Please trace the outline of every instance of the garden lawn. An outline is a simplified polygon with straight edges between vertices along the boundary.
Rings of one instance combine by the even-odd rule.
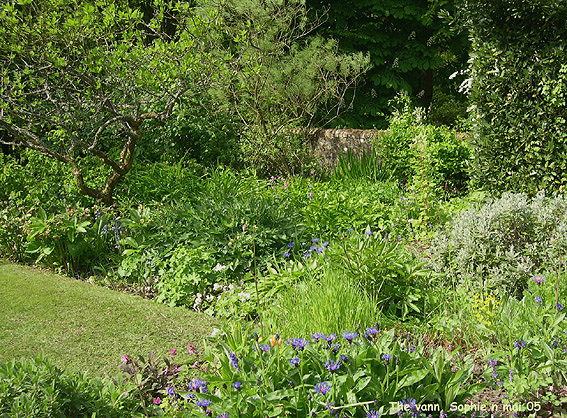
[[[190,357],[187,351],[188,341],[202,353],[204,337],[211,334],[214,322],[210,317],[181,308],[173,308],[135,296],[121,293],[73,279],[6,262],[0,260],[0,362],[23,357],[32,358],[43,352],[59,366],[70,371],[81,371],[101,375],[115,376],[120,373],[119,365],[122,355],[147,357],[150,350],[161,356],[168,354],[171,349],[176,348],[180,356]]]

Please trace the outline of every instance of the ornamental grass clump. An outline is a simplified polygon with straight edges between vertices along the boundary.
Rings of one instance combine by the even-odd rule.
[[[351,330],[341,334],[347,343],[339,343],[340,337],[334,334],[313,333],[310,339],[293,337],[280,344],[282,337],[248,333],[236,324],[231,331],[210,341],[214,344],[206,349],[205,359],[207,371],[199,377],[207,383],[207,391],[197,394],[185,385],[183,374],[174,384],[174,391],[167,389],[163,391],[164,402],[160,405],[166,414],[178,417],[190,417],[205,413],[209,416],[222,416],[257,417],[285,415],[302,417],[333,414],[355,417],[385,416],[405,411],[404,402],[411,397],[414,409],[422,405],[436,405],[433,416],[446,416],[453,401],[459,403],[481,388],[480,384],[472,384],[473,359],[456,352],[449,353],[443,348],[427,348],[411,335],[401,334],[392,329],[379,331],[378,324],[366,329],[366,335]],[[269,344],[270,350],[262,349]]]

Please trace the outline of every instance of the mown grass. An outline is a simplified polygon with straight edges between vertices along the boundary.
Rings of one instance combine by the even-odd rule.
[[[32,358],[43,352],[59,366],[67,370],[114,376],[119,373],[121,355],[135,356],[140,355],[147,356],[150,350],[160,356],[167,354],[173,347],[182,355],[188,355],[186,348],[188,341],[202,353],[204,337],[211,334],[214,322],[210,317],[181,308],[173,308],[131,295],[121,293],[62,276],[48,273],[31,268],[0,261],[0,362],[23,357]]]

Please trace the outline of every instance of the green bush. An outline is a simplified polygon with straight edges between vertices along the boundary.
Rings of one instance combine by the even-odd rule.
[[[90,378],[86,375],[80,373],[74,374],[65,373],[44,357],[40,357],[33,360],[12,361],[5,363],[0,363],[0,415],[13,418],[29,418],[79,417],[90,418],[96,416],[111,418],[143,417],[139,401],[128,391],[136,389],[132,386],[116,381],[104,380],[97,378]]]
[[[425,189],[435,196],[454,196],[467,190],[469,177],[468,168],[470,156],[470,151],[466,141],[458,138],[455,133],[445,127],[437,127],[425,123],[423,111],[419,109],[413,109],[407,96],[400,96],[393,102],[398,108],[394,113],[390,121],[389,131],[377,139],[374,145],[378,150],[385,169],[389,170],[394,178],[402,185],[409,187],[413,186],[421,189]]]
[[[475,289],[482,287],[510,292],[515,295],[520,296],[528,281],[533,275],[540,274],[548,270],[560,271],[567,248],[567,201],[562,195],[550,199],[541,193],[531,200],[524,194],[505,193],[501,198],[490,200],[485,204],[462,212],[454,219],[431,245],[431,262],[437,271],[445,273],[452,282],[468,285]]]
[[[556,190],[559,186],[567,184],[567,155],[564,150],[567,145],[567,66],[565,62],[567,29],[565,22],[567,15],[567,4],[563,2],[552,2],[545,0],[520,1],[516,0],[464,0],[464,12],[469,23],[473,40],[472,81],[471,100],[475,107],[474,114],[476,130],[475,135],[475,183],[480,186],[486,185],[491,190],[525,192],[533,195],[541,189]]]

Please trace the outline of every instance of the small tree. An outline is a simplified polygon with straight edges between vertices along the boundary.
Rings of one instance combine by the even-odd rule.
[[[301,161],[300,152],[307,134],[313,128],[320,128],[339,116],[350,104],[345,94],[354,87],[359,77],[368,67],[368,58],[361,54],[339,54],[336,41],[315,36],[313,31],[324,21],[319,17],[309,16],[303,0],[225,0],[222,9],[222,32],[218,33],[218,45],[231,55],[230,68],[232,76],[216,93],[217,102],[224,103],[226,108],[244,126],[242,144],[246,161],[264,171],[291,173]]]
[[[131,170],[137,145],[143,136],[142,126],[149,120],[163,120],[171,115],[180,99],[199,95],[214,82],[222,66],[214,62],[204,33],[215,25],[214,12],[206,16],[198,14],[186,4],[158,0],[145,2],[144,13],[128,6],[128,1],[98,0],[6,0],[0,8],[0,130],[7,131],[13,144],[28,147],[70,166],[80,192],[107,204],[112,204],[114,190],[120,179]],[[105,165],[108,174],[102,184],[90,184],[89,169],[94,164]]]

